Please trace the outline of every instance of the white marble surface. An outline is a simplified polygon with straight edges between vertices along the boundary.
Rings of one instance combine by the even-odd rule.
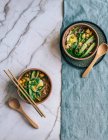
[[[0,0],[0,140],[43,140],[59,140],[60,130],[60,110],[61,88],[61,60],[59,46],[59,33],[61,25],[62,17],[62,0]],[[40,117],[34,109],[33,107],[21,101],[19,97],[17,96],[17,92],[13,85],[10,83],[8,78],[2,70],[10,68],[16,76],[20,73],[27,68],[31,68],[32,67],[40,68],[45,71],[49,74],[52,80],[53,86],[52,93],[49,99],[39,106],[46,114],[46,119]],[[8,98],[13,96],[18,98],[26,112],[40,125],[38,130],[31,127],[24,119],[20,114],[9,108],[6,104]]]

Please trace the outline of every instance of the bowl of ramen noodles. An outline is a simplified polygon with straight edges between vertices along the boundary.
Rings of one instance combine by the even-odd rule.
[[[27,92],[28,94],[32,99],[33,101],[34,99],[34,102],[38,104],[44,102],[47,98],[48,100],[48,98],[51,93],[52,86],[51,81],[51,80],[48,75],[49,74],[47,74],[43,71],[39,69],[33,68],[25,70],[23,73],[22,72],[18,79],[18,81]],[[21,98],[23,100],[27,102],[28,104],[28,102],[19,90],[18,89],[18,94]]]
[[[61,40],[61,44],[63,52],[68,59],[70,59],[70,63],[71,61],[75,61],[75,63],[81,61],[82,61],[83,64],[83,62],[93,58],[95,56],[97,49],[99,45],[99,37],[97,33],[94,28],[89,25],[85,23],[76,23],[76,24],[69,26],[64,32]]]

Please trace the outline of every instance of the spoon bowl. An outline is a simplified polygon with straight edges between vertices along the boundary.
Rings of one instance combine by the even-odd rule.
[[[19,109],[20,108],[20,104],[19,101],[15,98],[10,98],[8,101],[9,108],[10,107],[13,109]]]
[[[107,53],[108,51],[108,45],[104,43],[100,45],[97,51],[97,55],[100,56],[101,56]]]

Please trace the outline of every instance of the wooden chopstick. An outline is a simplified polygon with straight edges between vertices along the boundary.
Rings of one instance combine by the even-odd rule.
[[[39,111],[42,115],[44,117],[45,117],[44,113],[38,108],[36,103],[34,101],[29,95],[27,92],[21,85],[16,78],[8,68],[8,70],[9,72],[13,78],[18,84],[20,87],[24,92],[25,94],[26,92],[27,97],[28,95],[30,99]]]
[[[12,78],[11,78],[9,74],[4,70],[4,71],[6,74],[12,81],[15,85],[20,91],[29,102],[30,103],[31,103],[33,107],[34,107],[41,117],[45,116],[44,117],[46,116],[41,112],[43,111],[39,111],[41,110],[37,107],[36,102],[34,105],[33,103],[30,99],[29,97],[30,97],[27,92],[27,97],[26,95],[22,89],[21,90],[22,85],[20,88],[20,84],[17,82],[16,84],[16,81]]]

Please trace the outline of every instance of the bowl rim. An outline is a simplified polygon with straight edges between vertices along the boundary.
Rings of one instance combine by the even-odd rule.
[[[23,75],[27,72],[35,70],[39,71],[43,73],[48,76],[50,83],[50,91],[47,97],[43,100],[39,102],[35,102],[36,104],[40,104],[44,102],[48,99],[51,94],[52,90],[52,81],[49,75],[44,71],[39,68],[31,68],[27,69],[20,73],[18,77],[18,82],[20,80]],[[29,102],[23,98],[22,97],[20,94],[19,90],[17,90],[17,92],[20,98],[25,102],[29,104]]]
[[[75,60],[80,60],[78,61],[82,60],[86,60],[92,57],[97,51],[99,44],[99,38],[98,34],[94,28],[92,26],[85,23],[76,23],[74,24],[67,27],[69,28],[65,28],[67,29],[63,32],[62,41],[62,47],[67,56]],[[84,25],[93,30],[97,38],[97,45],[95,50],[92,54],[87,57],[83,58],[79,58],[72,56],[68,53],[64,47],[63,43],[63,39],[65,34],[68,29],[74,27],[75,26],[79,26],[80,25]]]

